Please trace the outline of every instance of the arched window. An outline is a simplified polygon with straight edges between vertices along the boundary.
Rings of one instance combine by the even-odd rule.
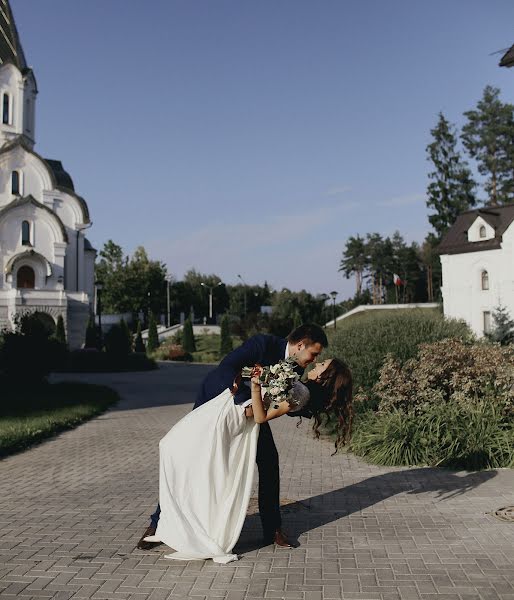
[[[486,229],[484,225],[481,225],[479,229],[479,237],[481,238],[485,238],[486,236]]]
[[[10,113],[9,115],[10,104],[9,95],[6,93],[4,93],[2,99],[2,123],[5,124],[9,124],[10,122]]]
[[[29,266],[24,265],[18,269],[17,276],[17,288],[22,289],[35,289],[35,274],[33,269]]]
[[[488,271],[484,270],[481,273],[481,289],[484,290],[489,290],[489,278]]]
[[[27,221],[23,221],[22,224],[22,245],[31,245],[30,234],[30,223]]]
[[[20,195],[20,189],[20,174],[19,172],[15,170],[16,171],[12,171],[11,182],[11,190],[12,194]]]

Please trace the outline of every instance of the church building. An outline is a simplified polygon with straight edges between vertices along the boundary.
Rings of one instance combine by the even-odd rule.
[[[449,317],[465,320],[478,337],[489,333],[494,325],[492,317],[494,311],[500,304],[508,310],[510,317],[514,319],[514,204],[500,206],[486,207],[468,211],[460,215],[444,237],[438,249],[442,266],[442,290],[444,314]]]
[[[59,160],[44,158],[34,150],[36,125],[35,115],[37,86],[33,71],[27,65],[8,0],[0,0],[0,329],[12,328],[17,317],[29,313],[36,313],[50,328],[54,327],[59,315],[63,315],[69,348],[80,348],[84,342],[85,332],[94,297],[94,265],[96,253],[84,233],[92,225],[86,201],[76,193],[72,179]]]

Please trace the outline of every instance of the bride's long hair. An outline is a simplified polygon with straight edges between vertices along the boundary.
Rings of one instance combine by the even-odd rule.
[[[352,374],[348,366],[341,360],[333,358],[327,368],[322,372],[317,380],[308,380],[306,384],[310,392],[309,407],[313,414],[314,423],[313,428],[316,438],[320,437],[320,427],[325,419],[325,425],[329,423],[335,423],[336,438],[334,455],[341,446],[345,445],[350,439],[354,412],[353,407],[352,384]]]

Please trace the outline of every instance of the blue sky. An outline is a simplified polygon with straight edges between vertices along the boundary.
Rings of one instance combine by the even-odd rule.
[[[490,54],[514,44],[514,4],[509,0],[386,0],[87,0],[11,0],[22,44],[38,80],[36,150],[45,157],[61,159],[74,180],[77,192],[87,199],[93,222],[89,237],[98,250],[110,237],[130,253],[141,244],[179,279],[188,268],[219,274],[226,283],[236,283],[238,273],[249,283],[270,283],[274,288],[306,289],[314,293],[339,291],[339,300],[353,293],[354,285],[337,271],[347,237],[377,231],[387,236],[399,228],[408,241],[422,241],[429,228],[424,197],[429,167],[425,150],[439,111],[459,125],[464,111],[474,107],[487,83],[501,88],[503,101],[514,102],[514,71],[497,67],[501,54]]]

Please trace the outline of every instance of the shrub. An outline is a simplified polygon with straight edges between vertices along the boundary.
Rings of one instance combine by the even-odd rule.
[[[156,319],[153,313],[154,312],[150,312],[148,332],[147,350],[150,352],[154,350],[159,347],[159,342]]]
[[[389,354],[380,372],[379,380],[368,395],[374,396],[379,402],[379,411],[383,413],[397,409],[405,413],[419,414],[425,411],[428,405],[440,405],[444,403],[459,404],[465,409],[470,408],[478,401],[486,399],[498,405],[505,415],[514,415],[514,348],[481,342],[475,343],[465,343],[459,340],[448,339],[430,344],[421,344],[418,357],[406,361],[403,365]]]
[[[126,338],[127,347],[130,354],[131,351],[132,353],[133,340],[132,333],[131,333],[127,323],[122,317],[120,320],[120,327],[122,331]]]
[[[347,362],[352,370],[355,388],[370,389],[378,379],[380,369],[387,355],[390,354],[402,364],[417,354],[419,344],[448,338],[471,339],[472,335],[465,323],[444,318],[440,315],[431,313],[427,314],[421,310],[414,309],[396,315],[393,311],[376,312],[340,322],[337,331],[330,336],[330,345],[326,353],[341,358]]]
[[[59,315],[58,318],[57,322],[56,329],[54,336],[56,340],[65,346],[67,345],[66,335],[65,331],[64,322],[62,315]]]
[[[104,336],[106,353],[116,357],[126,357],[131,351],[131,344],[124,329],[121,324],[114,324]]]
[[[223,357],[233,350],[233,343],[231,335],[230,336],[229,320],[227,315],[224,315],[221,321],[220,334],[220,357]]]
[[[493,324],[494,326],[492,331],[487,337],[492,341],[501,343],[502,345],[511,344],[514,340],[514,322],[510,316],[509,312],[505,306],[499,304],[493,311],[492,315],[493,317]]]
[[[90,349],[99,349],[99,340],[95,323],[94,316],[90,315],[87,326],[86,330],[85,339],[85,348]]]
[[[134,351],[137,352],[146,352],[146,350],[142,337],[141,327],[141,323],[138,319],[136,337],[134,345]]]
[[[440,466],[473,470],[488,468],[514,467],[514,425],[511,419],[507,419],[498,405],[485,400],[474,403],[472,407],[466,408],[460,404],[444,403],[440,405],[430,405],[421,414],[409,413],[396,409],[386,413],[374,413],[370,411],[358,417],[358,421],[353,434],[350,449],[356,454],[373,463],[386,466],[415,465]]]
[[[158,369],[157,365],[153,359],[147,357],[145,353],[134,353],[118,356],[92,349],[84,349],[70,352],[69,356],[68,365],[66,370],[72,372],[115,372],[138,371],[144,371]]]
[[[193,360],[192,355],[184,349],[181,345],[175,344],[161,345],[154,353],[154,357],[159,360],[182,361],[189,362]]]
[[[182,336],[182,346],[186,352],[192,353],[196,351],[196,346],[195,341],[192,324],[191,320],[189,318],[184,321]]]

